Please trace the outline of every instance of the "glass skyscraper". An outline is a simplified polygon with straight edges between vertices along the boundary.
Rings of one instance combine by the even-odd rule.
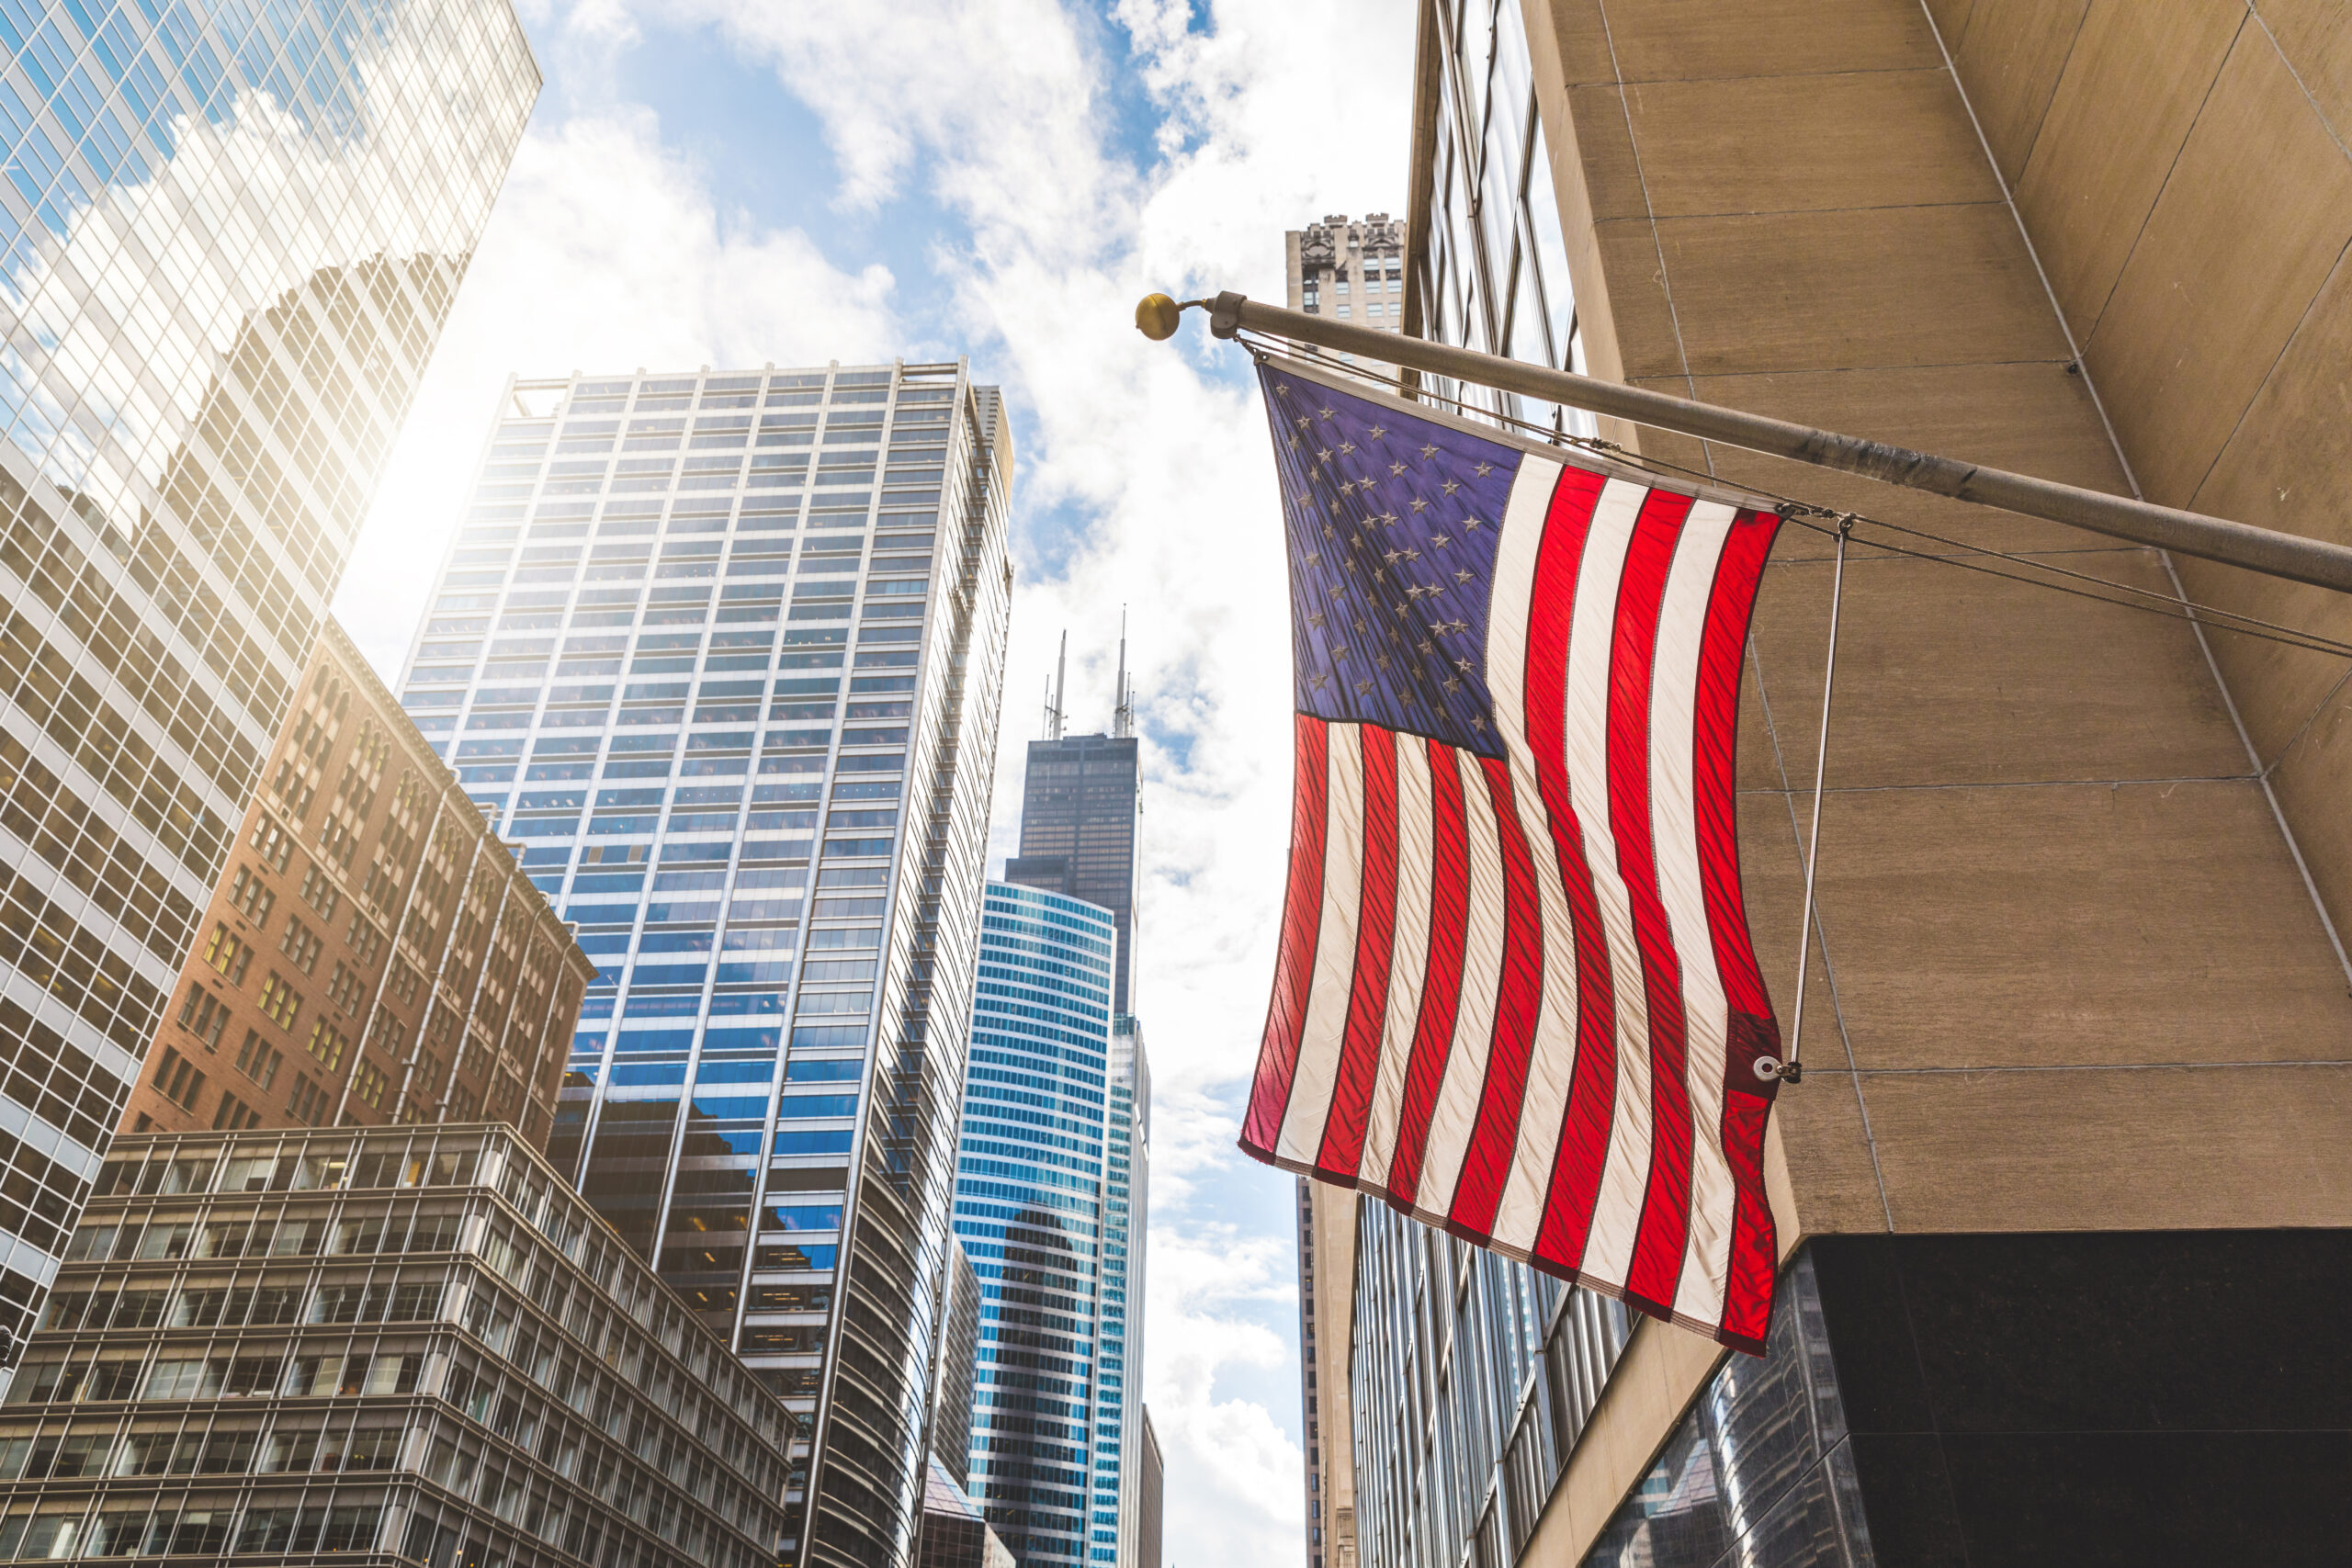
[[[284,0],[264,6],[209,0],[30,4],[0,4],[0,138],[7,152],[0,199],[0,1361],[7,1360],[49,1283],[298,681],[374,487],[540,83],[507,0]]]
[[[1006,862],[1005,881],[1062,893],[1101,906],[1113,913],[1116,944],[1113,992],[1114,1012],[1130,1012],[1136,892],[1139,868],[1138,814],[1138,741],[1120,725],[1121,733],[1055,737],[1028,743],[1018,855]]]
[[[787,1562],[891,1567],[907,1562],[922,1502],[936,1297],[945,1255],[1008,607],[1007,505],[1013,454],[999,396],[955,363],[516,381],[485,453],[475,497],[409,659],[401,697],[600,964],[573,1046],[550,1157],[806,1423],[788,1497]]]
[[[1025,1568],[1086,1563],[1134,1564],[1137,1549],[1144,1213],[1148,1181],[1149,1084],[1146,1053],[1132,1019],[1111,1012],[1116,924],[1109,909],[1049,891],[993,882],[987,888],[955,1224],[981,1284],[980,1348],[975,1383],[970,1491]]]

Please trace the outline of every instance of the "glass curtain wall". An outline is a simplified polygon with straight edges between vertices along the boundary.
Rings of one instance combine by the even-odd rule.
[[[1139,879],[1139,741],[1133,737],[1095,734],[1028,743],[1018,855],[1008,863],[1005,880],[1060,892],[1113,910],[1120,940],[1114,996],[1115,1012],[1134,1011],[1131,991],[1136,890]]]
[[[1090,1560],[1136,1568],[1144,1551],[1140,1439],[1144,1420],[1141,1390],[1149,1168],[1150,1074],[1140,1022],[1131,1015],[1114,1013],[1112,1029],[1105,1153],[1102,1304],[1097,1339],[1098,1382],[1094,1434],[1099,1452],[1093,1470],[1094,1502],[1090,1529]],[[1113,1519],[1105,1515],[1115,1507],[1116,1556],[1106,1555]]]
[[[0,1210],[0,1364],[5,1364],[49,1281],[245,810],[371,494],[540,83],[507,0],[285,0],[262,7],[224,0],[40,5],[0,4],[0,1058],[6,1062],[0,1185],[21,1199]]]
[[[1584,368],[1557,204],[1534,93],[1521,0],[1432,0],[1423,26],[1434,29],[1439,61],[1435,125],[1429,165],[1411,172],[1426,200],[1426,218],[1410,238],[1408,332],[1437,341],[1578,372]],[[1544,423],[1572,434],[1594,434],[1589,414],[1543,407],[1518,396],[1430,377],[1424,384],[1439,400],[1463,399],[1468,409]]]
[[[1358,1202],[1357,1264],[1351,1371],[1358,1560],[1389,1568],[1506,1568],[1518,1561],[1625,1342],[1631,1325],[1623,1307],[1406,1218],[1376,1201]]]
[[[1350,1343],[1358,1560],[1389,1568],[1499,1568],[1517,1561],[1623,1347],[1630,1326],[1623,1306],[1419,1224],[1376,1202],[1360,1201]],[[1408,331],[1434,340],[1575,371],[1584,369],[1554,185],[1535,98],[1521,0],[1432,0],[1422,14],[1423,47],[1433,51],[1433,134],[1411,176],[1418,189],[1408,246]],[[1576,435],[1595,433],[1589,416],[1432,377],[1423,388],[1439,401]]]
[[[1128,1369],[1139,1372],[1126,1306],[1141,1287],[1135,1196],[1137,1086],[1148,1088],[1139,1040],[1130,1028],[1114,1039],[1111,1009],[1118,926],[1110,909],[1027,886],[991,882],[987,891],[955,1224],[982,1284],[980,1349],[976,1382],[970,1489],[1024,1568],[1121,1561],[1122,1535],[1133,1539],[1128,1445],[1139,1409]]]
[[[888,1562],[906,1557],[920,1496],[936,1284],[944,1254],[1007,613],[1006,507],[1012,454],[997,395],[949,364],[515,382],[410,660],[401,697],[599,964],[572,1047],[550,1156],[809,1427],[789,1501],[813,1523],[786,1540],[787,1561]]]

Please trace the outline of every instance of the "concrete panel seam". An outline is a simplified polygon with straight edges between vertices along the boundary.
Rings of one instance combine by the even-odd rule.
[[[2279,44],[2265,17],[2261,15],[2257,0],[2247,0],[2247,9],[2263,31],[2290,76],[2302,92],[2323,127],[2348,160],[2352,160],[2352,144],[2348,144],[2344,134],[2340,132],[2294,65],[2292,60]]]
[[[2352,665],[2348,667],[2306,716],[2295,731],[2281,746],[2276,757],[2261,767],[2261,777],[2268,779],[2291,753],[2314,723],[2335,701],[2348,682],[2352,682]]]
[[[1660,285],[1675,336],[1675,347],[1688,397],[1698,398],[1658,229],[1658,219],[1649,189],[1641,149],[1624,97],[1625,88],[1606,0],[1595,0],[1611,55],[1611,74],[1643,199],[1645,218],[1651,231]],[[1715,472],[1712,450],[1701,443],[1711,478]]]
[[[2267,804],[2346,979],[2348,991],[2352,991],[2352,962],[2277,796],[2268,771],[2265,770],[2228,685],[2222,678],[2201,620],[2192,607],[2189,613],[2192,630],[2258,782]],[[2189,601],[2169,553],[2162,558],[2177,593],[2185,606]]]
[[[2352,1067],[2352,1058],[2324,1059],[2214,1061],[2166,1061],[2136,1063],[2018,1064],[1939,1067],[1888,1067],[1850,1069],[1861,1077],[1977,1076],[1993,1074],[2144,1072],[2195,1071],[2282,1068],[2292,1069]],[[1842,1070],[1832,1067],[1808,1070],[1808,1078],[1819,1073],[1833,1077]]]
[[[1863,784],[1827,787],[1823,793],[1828,796],[2009,789],[2058,789],[2105,786],[2109,788],[2169,786],[2203,784],[2219,784],[2258,783],[2260,775],[2250,773],[2245,774],[2112,777],[1922,782],[1915,784]],[[1739,795],[1810,796],[1810,788],[1770,789],[1750,786],[1737,790]]]
[[[2072,56],[2078,45],[2090,16],[2090,6],[2086,5],[2078,18],[2076,28],[2070,38],[2065,58],[2052,80],[2051,96],[2043,103],[2041,113],[2034,123],[2033,134],[2021,152],[2018,164],[2021,175],[2031,165],[2034,151],[2038,147],[2040,137],[2046,128],[2051,107],[2071,65]],[[2007,183],[1996,163],[1993,170],[1996,179],[2000,179],[2006,188]],[[1933,14],[1930,10],[1927,15],[1930,28],[1934,27]],[[1970,22],[1972,26],[1979,14],[1972,8]],[[1974,118],[1972,105],[1971,109],[1972,124]],[[1957,85],[1958,77],[1956,70],[1953,77]],[[1962,94],[1965,99],[1964,87]]]
[[[2242,17],[2238,32],[2233,35],[2229,46],[2222,51],[2221,61],[2199,99],[2197,110],[2189,118],[2179,146],[2175,149],[2172,160],[2167,165],[2163,179],[2158,181],[2154,194],[2142,216],[2140,225],[2133,234],[2131,245],[2126,248],[2092,319],[2091,332],[2096,335],[2096,323],[2104,318],[2104,314],[2130,267],[2131,260],[2162,201],[2163,197],[2190,141],[2194,139],[2197,127],[2214,91],[2227,69],[2229,58],[2234,51],[2244,35],[2244,22]],[[2085,364],[2081,370],[2087,385],[2090,381],[2090,371]],[[2139,493],[2136,476],[2133,479],[2134,494]],[[2104,405],[2100,403],[2102,418],[2105,419]],[[2068,324],[2070,341],[2072,337],[2072,326]]]
[[[2308,896],[2346,979],[2347,988],[2352,988],[2352,955],[2348,955],[2334,920],[2322,897],[2293,832],[2278,800],[2271,780],[2245,728],[2234,698],[2222,677],[2202,625],[2192,607],[2168,553],[2164,556],[2165,569],[2178,600],[2188,612],[2200,650],[2246,753],[2250,766],[2254,769],[2272,814],[2305,887]],[[2144,500],[2145,495],[2120,442],[2088,367],[2083,363],[2079,345],[2043,267],[2030,233],[2018,210],[2009,184],[1993,159],[1991,150],[1964,85],[1962,81],[1927,0],[1919,0],[1923,16],[1942,53],[1964,107],[1968,113],[1994,176],[2001,188],[2028,254],[2042,284],[2047,299],[2094,407],[2098,412],[2118,461],[2135,498]],[[2340,253],[2335,267],[2339,268],[2343,265],[2344,254]],[[2267,25],[2264,29],[2266,39],[2271,39]],[[2233,39],[2232,52],[2237,47],[2237,39]],[[2290,333],[2288,340],[2290,344],[2296,334]],[[2242,23],[2238,38],[2244,37]],[[2224,71],[2228,55],[2224,53]],[[2301,332],[2301,324],[2299,321],[2297,332]],[[2209,97],[2212,87],[2209,83]]]
[[[1857,1063],[1844,1015],[1842,999],[1826,931],[1817,908],[1814,911],[1815,942],[1824,970],[1833,1017],[1837,1021],[1852,1083],[1855,1098],[1888,1233],[1894,1231],[1890,1200],[1866,1101],[1862,1093]],[[1800,854],[1804,851],[1797,807],[1797,792],[1788,787],[1788,775],[1758,654],[1752,636],[1748,638],[1747,653],[1777,770],[1781,780],[1794,842]]]
[[[2191,502],[2201,492],[2241,433],[2264,391],[2303,333],[2322,299],[2326,297],[2345,267],[2346,256],[2352,256],[2352,241],[2347,241],[2318,286],[2292,330],[2286,335],[2270,367],[2256,385],[2227,434],[2218,445],[2211,460],[2188,492]]]
[[[1922,15],[1937,43],[1995,181],[1999,188],[2066,344],[2071,361],[2083,381],[2134,500],[2146,498],[2081,354],[2080,345],[2050,282],[2030,233],[2018,209],[2010,184],[2001,171],[1966,88],[1927,1],[1919,0]]]

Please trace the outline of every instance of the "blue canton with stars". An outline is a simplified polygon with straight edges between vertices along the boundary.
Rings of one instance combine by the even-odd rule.
[[[1294,619],[1295,701],[1297,711],[1329,722],[1367,724],[1425,737],[1485,757],[1503,756],[1485,673],[1488,612],[1499,526],[1521,456],[1518,449],[1420,417],[1393,400],[1351,395],[1273,363],[1260,364],[1283,488]]]

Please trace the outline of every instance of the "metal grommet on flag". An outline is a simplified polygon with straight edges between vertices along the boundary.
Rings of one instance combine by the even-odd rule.
[[[1744,1350],[1761,1352],[1779,1257],[1763,1178],[1763,1132],[1779,1082],[1792,1080],[1746,923],[1734,825],[1734,747],[1747,621],[1781,518],[1740,497],[1675,487],[1605,459],[1570,466],[1560,451],[1379,394],[1351,379],[1269,355],[1260,364],[1283,489],[1292,602],[1296,777],[1290,863],[1272,998],[1240,1143],[1261,1160],[1370,1192],[1433,1224]]]

